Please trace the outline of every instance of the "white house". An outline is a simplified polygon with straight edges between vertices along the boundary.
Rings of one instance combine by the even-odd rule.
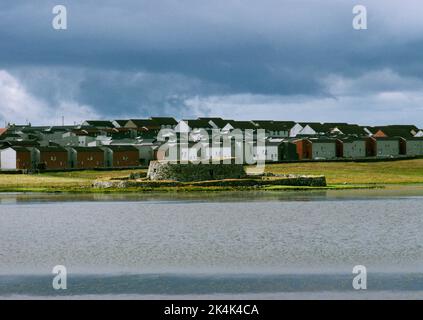
[[[421,129],[419,129],[414,136],[415,137],[423,137],[423,130]]]
[[[188,124],[185,120],[180,120],[177,125],[176,125],[174,129],[176,132],[183,133],[189,133],[191,129]]]
[[[297,134],[306,135],[315,135],[318,133],[315,130],[308,125],[304,126],[303,129]]]
[[[314,135],[325,134],[329,132],[330,131],[328,126],[325,125],[320,123],[302,123],[303,129],[297,134],[304,135]]]
[[[234,121],[232,120],[227,120],[217,117],[200,117],[197,119],[208,121],[208,122],[213,129],[223,129],[230,121]]]
[[[297,123],[290,129],[289,133],[289,137],[295,137],[300,133],[303,128],[303,126],[302,126],[298,123]]]
[[[227,123],[222,129],[223,132],[228,132],[234,129],[236,129],[229,123]]]
[[[11,146],[0,150],[0,166],[1,170],[12,170],[31,169],[33,165],[33,153],[30,148],[19,146]]]

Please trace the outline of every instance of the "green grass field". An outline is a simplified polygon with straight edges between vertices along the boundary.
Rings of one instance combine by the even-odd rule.
[[[274,173],[287,174],[325,175],[328,184],[406,184],[423,183],[423,159],[416,159],[414,160],[388,161],[384,162],[326,162],[302,163],[272,164],[266,166],[266,171]]]
[[[33,188],[42,192],[44,188],[51,189],[55,188],[59,189],[76,188],[90,188],[93,181],[97,179],[102,179],[121,178],[128,177],[130,173],[146,173],[145,169],[141,170],[128,170],[106,171],[97,171],[91,170],[83,171],[61,172],[34,174],[25,175],[17,174],[0,174],[0,191],[20,190],[18,189],[27,190]]]
[[[423,183],[423,159],[417,159],[415,160],[409,160],[378,162],[362,162],[358,163],[350,162],[327,162],[272,164],[266,165],[266,171],[274,173],[283,174],[325,175],[328,185],[334,186],[339,185],[372,185],[376,184],[380,185],[397,184],[416,184]],[[123,178],[128,177],[130,173],[146,173],[145,169],[138,170],[96,171],[80,171],[66,172],[46,173],[25,175],[5,174],[0,174],[0,191],[79,191],[90,190],[93,181],[97,179],[105,180],[115,178]],[[254,171],[254,168],[249,167],[248,170]]]

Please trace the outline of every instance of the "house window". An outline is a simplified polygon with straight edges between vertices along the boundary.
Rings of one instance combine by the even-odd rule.
[[[122,160],[127,161],[129,158],[127,156],[123,156],[122,159]]]
[[[51,156],[50,159],[52,161],[56,161],[56,159],[57,161],[56,156]]]

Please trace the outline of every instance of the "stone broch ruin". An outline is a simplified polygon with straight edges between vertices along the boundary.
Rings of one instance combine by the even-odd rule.
[[[189,163],[185,164],[166,161],[151,161],[148,169],[147,176],[150,180],[172,180],[184,182],[227,179],[238,179],[246,177],[246,173],[242,164],[197,164]]]
[[[326,187],[326,180],[324,176],[310,176],[266,173],[258,175],[247,175],[242,164],[205,164],[181,163],[165,161],[151,161],[146,178],[141,178],[139,174],[131,174],[128,179],[118,180],[96,181],[92,184],[96,188],[126,188],[130,187],[149,188],[174,187],[191,185],[207,187],[249,187],[256,188],[274,186],[295,186]]]

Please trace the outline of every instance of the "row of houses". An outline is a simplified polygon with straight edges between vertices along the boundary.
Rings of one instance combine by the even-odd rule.
[[[30,140],[34,139],[45,142],[53,140],[62,145],[86,145],[96,143],[98,144],[112,140],[135,139],[140,137],[147,138],[154,138],[161,129],[173,129],[177,132],[186,133],[198,130],[210,131],[214,129],[226,133],[230,132],[235,129],[246,130],[264,129],[267,137],[278,138],[291,138],[307,136],[333,136],[366,137],[370,136],[381,137],[402,137],[406,139],[413,137],[423,137],[423,130],[413,125],[364,126],[345,123],[328,123],[306,122],[262,120],[240,121],[218,118],[201,118],[190,120],[185,119],[178,121],[170,117],[153,117],[148,119],[133,119],[108,121],[104,120],[88,120],[79,125],[67,126],[38,126],[9,124],[6,128],[0,130],[1,140],[16,140],[23,139]]]
[[[35,169],[48,170],[82,169],[105,168],[124,168],[140,166],[139,154],[139,150],[132,146],[85,147],[72,147],[50,146],[24,146],[10,145],[0,149],[0,166],[2,170],[31,170]]]
[[[194,138],[188,142],[189,149],[179,147],[178,160],[196,161],[204,157],[214,159],[233,158],[238,146],[232,141],[229,147],[222,144],[220,149],[207,149],[203,154],[193,147],[205,142],[201,139],[203,133],[219,132],[223,136],[233,138],[235,130],[246,132],[253,132],[250,136],[255,137],[255,132],[260,128],[265,134],[265,149],[259,149],[252,143],[244,143],[244,153],[252,154],[256,160],[260,156],[270,162],[290,160],[321,159],[383,157],[418,156],[423,155],[423,131],[412,125],[366,126],[344,123],[325,123],[263,120],[239,121],[214,117],[206,118],[176,120],[170,117],[152,117],[147,119],[107,120],[87,120],[80,124],[64,126],[38,126],[9,124],[6,128],[0,129],[0,166],[1,170],[22,169],[34,169],[38,168],[47,170],[133,167],[141,165],[148,165],[149,161],[167,158],[167,154],[159,148],[165,142],[157,140],[157,134],[163,129],[172,129],[179,137],[171,143],[180,145],[179,136],[186,134]]]
[[[333,138],[318,137],[320,138],[305,138],[292,141],[296,144],[298,156],[300,160],[307,159],[332,159],[339,158],[354,159],[370,157],[389,157],[412,156],[419,156],[423,155],[423,139],[418,137],[405,139],[401,137],[378,137],[356,138],[352,137],[339,139]]]

